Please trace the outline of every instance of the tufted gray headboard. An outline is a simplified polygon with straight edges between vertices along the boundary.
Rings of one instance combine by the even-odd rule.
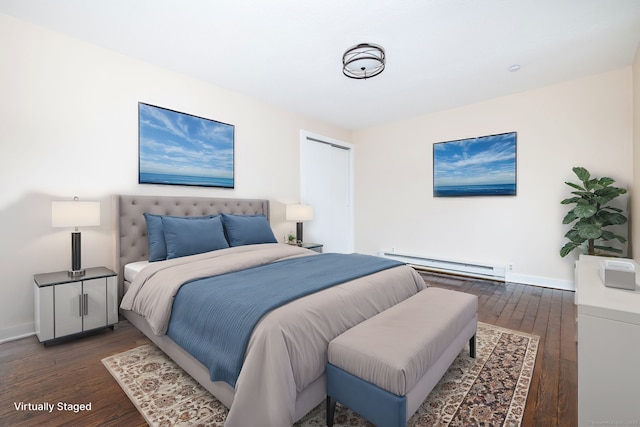
[[[198,216],[223,213],[241,215],[247,215],[264,214],[269,220],[269,201],[260,199],[242,199],[220,198],[156,196],[118,195],[116,200],[117,205],[118,225],[116,243],[120,295],[122,295],[122,285],[124,278],[124,266],[128,263],[148,259],[148,246],[146,224],[144,217],[144,213],[179,216]]]

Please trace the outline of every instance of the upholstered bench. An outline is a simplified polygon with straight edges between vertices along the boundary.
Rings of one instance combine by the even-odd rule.
[[[407,421],[419,407],[469,340],[471,357],[475,357],[475,337],[477,326],[478,298],[473,295],[437,288],[429,287],[410,298],[351,328],[330,342],[328,350],[327,381],[327,426],[332,427],[336,401],[350,408],[379,427],[396,427],[405,426]]]

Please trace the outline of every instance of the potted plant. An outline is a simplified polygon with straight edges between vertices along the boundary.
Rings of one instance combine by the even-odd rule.
[[[574,223],[572,227],[565,235],[569,240],[560,250],[560,254],[563,258],[572,251],[587,242],[587,253],[595,256],[596,250],[615,253],[623,253],[620,249],[598,243],[614,240],[624,244],[627,239],[604,228],[611,226],[627,223],[627,218],[622,214],[622,210],[608,205],[610,201],[627,192],[626,189],[613,186],[614,180],[608,177],[596,178],[591,178],[590,174],[584,167],[574,167],[573,171],[581,182],[581,185],[570,182],[564,182],[575,190],[571,192],[573,197],[562,200],[561,204],[576,204],[566,215],[563,220],[563,224],[569,224]]]

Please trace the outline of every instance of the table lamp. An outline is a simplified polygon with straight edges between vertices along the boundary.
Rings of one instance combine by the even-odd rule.
[[[310,205],[298,204],[291,204],[286,206],[286,221],[297,221],[296,235],[297,243],[300,245],[303,241],[303,226],[302,222],[314,219],[313,218],[313,210]]]
[[[51,209],[52,221],[52,227],[74,227],[75,229],[71,235],[72,265],[72,269],[68,271],[68,275],[73,277],[85,275],[85,270],[81,268],[81,234],[78,230],[78,227],[91,226],[100,226],[100,202],[90,201],[82,201],[76,196],[73,201],[52,201]]]

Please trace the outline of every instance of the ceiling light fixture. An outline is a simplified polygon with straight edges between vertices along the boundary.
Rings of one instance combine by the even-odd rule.
[[[518,64],[513,64],[507,69],[511,72],[516,72],[520,70],[521,68],[522,67]]]
[[[380,74],[385,69],[385,51],[381,46],[367,43],[362,43],[348,49],[343,56],[343,72],[345,76],[355,79],[366,79]]]

